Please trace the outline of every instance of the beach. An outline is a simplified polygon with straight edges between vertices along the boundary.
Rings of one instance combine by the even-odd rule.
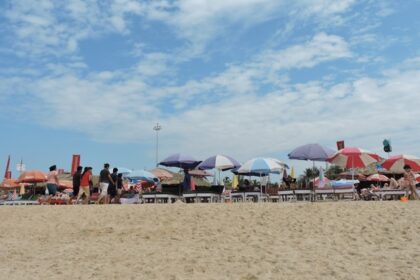
[[[420,202],[405,202],[395,201],[373,202],[361,201],[357,202],[196,204],[104,205],[36,206],[0,207],[2,220],[0,232],[0,273],[4,279],[212,279],[418,279],[420,275]]]

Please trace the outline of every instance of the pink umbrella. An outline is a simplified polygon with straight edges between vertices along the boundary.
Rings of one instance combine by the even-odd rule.
[[[390,159],[385,160],[382,166],[386,169],[396,173],[404,173],[404,168],[403,170],[404,165],[409,165],[412,169],[414,171],[420,171],[420,158],[410,155],[398,155],[388,158]]]
[[[387,176],[380,174],[374,174],[369,176],[365,179],[368,181],[383,182],[388,182],[390,180]]]

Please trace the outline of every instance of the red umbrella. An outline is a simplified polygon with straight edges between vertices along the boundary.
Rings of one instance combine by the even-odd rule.
[[[420,174],[415,174],[415,178],[418,183],[420,183]]]
[[[42,171],[32,170],[34,171],[29,171],[23,172],[19,178],[18,177],[18,182],[22,183],[36,183],[45,182],[47,181],[47,177],[45,173],[41,172]]]
[[[403,170],[404,165],[409,165],[412,169],[414,171],[420,171],[420,158],[410,155],[395,155],[397,156],[393,156],[383,162],[382,166],[386,169],[392,171],[396,173],[404,173],[404,168]]]
[[[372,152],[358,148],[344,148],[335,153],[332,157],[328,159],[328,161],[344,168],[364,168],[373,163],[377,162],[381,160],[380,156]]]
[[[382,182],[386,182],[390,180],[387,176],[380,174],[374,174],[369,176],[368,176],[366,180],[369,181]]]

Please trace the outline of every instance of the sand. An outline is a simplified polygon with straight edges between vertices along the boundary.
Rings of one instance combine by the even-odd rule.
[[[208,204],[137,205],[77,206],[36,206],[0,207],[2,221],[0,231],[0,279],[94,279],[420,279],[420,202],[388,202],[283,203]]]

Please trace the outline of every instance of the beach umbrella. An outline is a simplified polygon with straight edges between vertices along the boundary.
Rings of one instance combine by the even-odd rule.
[[[4,179],[2,183],[0,185],[1,188],[9,189],[18,188],[20,187],[19,182],[15,179]]]
[[[124,167],[117,167],[118,171],[118,173],[120,173],[124,175],[125,175],[132,172],[132,170]]]
[[[327,161],[327,159],[331,157],[335,152],[335,151],[329,148],[321,146],[320,144],[314,143],[312,144],[307,144],[296,148],[291,152],[288,155],[289,159],[305,160],[316,161]]]
[[[21,183],[35,183],[46,182],[47,180],[47,175],[40,171],[34,170],[32,171],[26,171],[22,173],[19,177],[17,181]]]
[[[188,173],[189,174],[192,176],[200,177],[204,177],[213,176],[213,175],[203,170],[197,169],[192,169],[194,170],[189,170]]]
[[[320,177],[316,177],[314,180],[314,183],[315,187],[321,188],[325,187],[325,186],[330,184],[330,180],[326,177],[321,178],[321,175]]]
[[[372,152],[358,148],[350,147],[349,148],[345,148],[338,151],[332,156],[327,160],[331,163],[340,166],[344,168],[352,168],[350,169],[359,168],[364,168],[373,163],[377,162],[381,160],[380,156]]]
[[[237,173],[241,175],[253,174],[257,174],[259,175],[261,184],[262,184],[261,179],[262,176],[266,176],[270,174],[271,173],[282,174],[283,171],[285,167],[285,166],[280,164],[282,163],[278,160],[270,158],[254,158],[244,163],[237,171]],[[260,191],[262,194],[262,187],[261,185]]]
[[[222,155],[217,155],[210,157],[205,160],[198,165],[197,168],[205,170],[208,169],[217,169],[223,171],[231,169],[240,167],[241,165],[239,162],[232,158],[228,156]]]
[[[201,161],[196,160],[193,156],[185,155],[178,153],[170,156],[165,159],[161,162],[158,164],[163,166],[172,167],[178,167],[184,169],[192,169],[196,167]]]
[[[352,178],[359,180],[366,180],[366,176],[361,173],[347,172],[343,172],[337,175],[341,179],[354,179]]]
[[[145,170],[135,170],[125,176],[128,178],[134,180],[140,180],[152,182],[157,178],[154,174]]]
[[[161,168],[155,168],[149,171],[161,180],[168,180],[173,178],[174,176],[171,172],[165,169]]]
[[[365,179],[368,181],[381,182],[386,182],[390,180],[387,176],[380,174],[374,174],[369,176]]]
[[[73,187],[73,182],[69,180],[64,180],[60,179],[59,182],[58,188],[61,189],[72,189]]]
[[[238,170],[238,174],[251,173],[259,174],[262,176],[263,174],[276,173],[278,174],[282,173],[285,167],[284,166],[280,164],[280,161],[270,158],[254,158],[244,163]]]
[[[415,174],[415,178],[417,183],[420,183],[420,174]]]
[[[404,168],[403,170],[404,165],[409,165],[412,169],[414,171],[420,171],[420,158],[410,155],[395,155],[397,156],[392,156],[388,159],[383,162],[382,167],[390,171],[397,173],[404,173]]]

